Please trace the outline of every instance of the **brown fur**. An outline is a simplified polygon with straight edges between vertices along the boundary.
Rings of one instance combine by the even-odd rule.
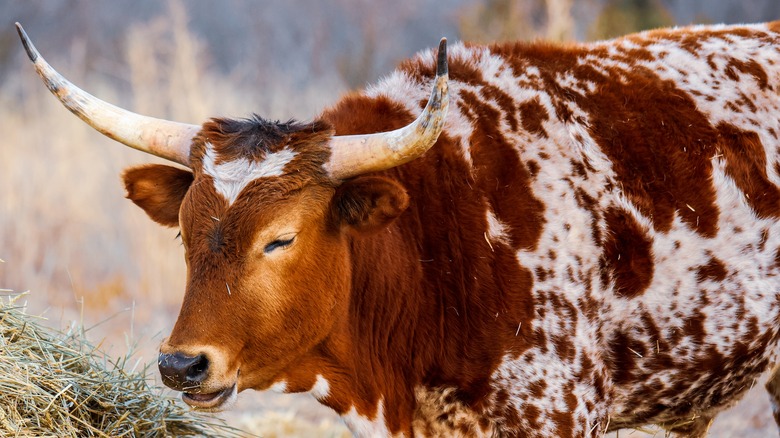
[[[179,225],[179,207],[193,180],[192,172],[168,166],[151,164],[127,169],[123,174],[128,199],[146,211],[153,220],[163,225],[172,227]]]
[[[333,223],[339,226],[346,225],[358,233],[368,233],[381,230],[398,217],[407,207],[409,203],[409,198],[402,186],[395,181],[376,177],[365,177],[345,182],[337,190],[332,202],[331,213]]]

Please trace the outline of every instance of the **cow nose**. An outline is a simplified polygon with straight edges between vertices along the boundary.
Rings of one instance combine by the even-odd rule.
[[[160,353],[158,360],[158,366],[164,383],[170,388],[181,391],[190,391],[199,387],[208,375],[209,361],[205,354],[200,354],[193,357],[178,352],[172,354],[164,353]]]

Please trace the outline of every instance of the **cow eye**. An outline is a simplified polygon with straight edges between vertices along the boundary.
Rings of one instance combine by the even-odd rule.
[[[275,250],[279,248],[285,248],[289,246],[294,242],[295,236],[291,236],[287,238],[288,237],[277,239],[267,244],[264,248],[264,253],[268,254]]]

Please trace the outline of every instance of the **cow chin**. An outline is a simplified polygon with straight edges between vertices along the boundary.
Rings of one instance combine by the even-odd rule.
[[[218,412],[226,410],[234,405],[238,395],[237,383],[218,391],[206,394],[202,393],[194,393],[182,392],[182,399],[185,403],[195,410],[209,412]]]

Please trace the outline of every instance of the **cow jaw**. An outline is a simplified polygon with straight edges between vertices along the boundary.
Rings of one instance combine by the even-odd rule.
[[[233,385],[212,393],[196,393],[182,392],[182,400],[194,409],[201,411],[212,412],[219,412],[230,408],[236,402],[238,391],[238,384],[236,381]]]

